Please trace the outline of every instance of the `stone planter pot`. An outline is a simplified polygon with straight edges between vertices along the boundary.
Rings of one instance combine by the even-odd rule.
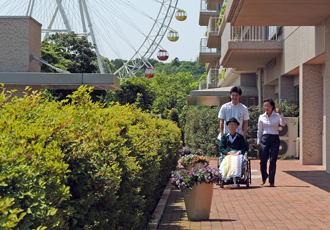
[[[195,169],[198,168],[204,168],[204,164],[202,163],[197,163],[195,164],[189,164],[185,166],[185,169],[189,171],[190,171],[193,166]]]
[[[202,183],[192,187],[192,190],[186,189],[183,191],[184,199],[188,217],[189,220],[196,221],[208,220],[210,215],[211,206],[213,194],[213,183],[207,184],[209,183]]]

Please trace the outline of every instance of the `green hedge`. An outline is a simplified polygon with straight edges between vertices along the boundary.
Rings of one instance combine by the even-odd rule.
[[[184,141],[186,146],[190,148],[195,150],[200,149],[206,155],[210,156],[215,155],[219,155],[219,140],[217,139],[219,132],[219,119],[218,117],[219,107],[210,107],[207,106],[203,107],[198,107],[192,108],[186,112],[186,123],[184,127]]]
[[[71,101],[53,102],[47,101],[35,93],[20,99],[13,99],[11,103],[4,103],[6,97],[2,96],[1,125],[2,129],[0,140],[1,156],[0,160],[1,172],[0,196],[14,199],[13,208],[23,209],[26,214],[16,227],[20,229],[28,229],[45,226],[49,229],[144,229],[150,217],[151,213],[171,172],[175,167],[179,158],[178,151],[180,144],[180,129],[171,121],[156,119],[138,109],[131,106],[122,106],[115,104],[105,109],[101,103],[93,103],[89,95],[90,90],[83,87],[73,93],[70,97]]]

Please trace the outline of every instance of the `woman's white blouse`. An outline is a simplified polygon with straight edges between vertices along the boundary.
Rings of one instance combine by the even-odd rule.
[[[257,142],[257,144],[260,144],[260,140],[262,135],[265,134],[277,134],[278,136],[279,132],[278,130],[279,124],[284,127],[286,124],[286,122],[284,117],[283,114],[279,114],[274,111],[273,111],[269,118],[266,113],[260,115],[259,118],[258,123]]]

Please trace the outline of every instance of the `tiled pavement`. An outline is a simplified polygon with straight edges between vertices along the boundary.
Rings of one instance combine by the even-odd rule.
[[[159,230],[186,229],[204,229],[202,230],[226,229],[330,229],[330,174],[325,173],[325,167],[321,166],[310,166],[300,165],[298,160],[279,160],[277,164],[277,169],[275,181],[275,187],[269,187],[268,183],[261,187],[260,182],[259,160],[251,160],[252,172],[252,184],[248,190],[242,184],[240,188],[231,189],[226,187],[222,189],[215,185],[214,190],[210,218],[208,221],[188,221],[182,193],[178,190],[172,189],[170,193],[166,207],[158,227]],[[217,164],[213,159],[211,166]]]

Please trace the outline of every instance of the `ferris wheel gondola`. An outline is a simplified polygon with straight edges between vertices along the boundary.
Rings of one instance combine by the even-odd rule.
[[[162,49],[163,50],[159,50],[157,54],[157,58],[162,61],[166,61],[168,59],[169,55],[169,54],[166,50]]]
[[[154,72],[155,74],[156,70],[154,67],[147,67],[145,71],[145,76],[148,78],[153,78],[154,76]]]

